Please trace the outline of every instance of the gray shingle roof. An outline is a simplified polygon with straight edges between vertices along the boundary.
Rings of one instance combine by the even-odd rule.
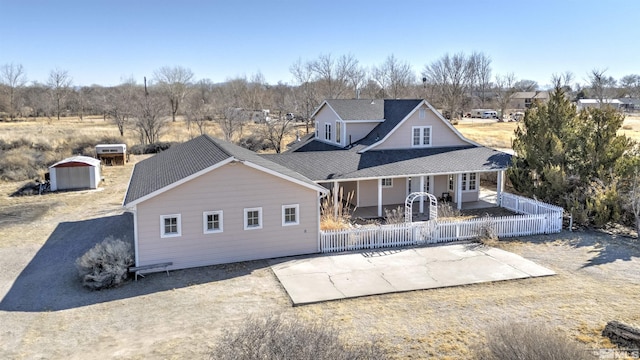
[[[362,154],[358,153],[359,147],[320,151],[305,151],[304,147],[298,151],[271,155],[260,155],[268,159],[281,164],[315,181],[339,180],[431,174],[439,174],[469,172],[477,172],[504,169],[510,165],[511,155],[485,147],[471,146],[463,147],[449,147],[376,151],[370,150]],[[314,147],[318,146],[319,141],[312,141],[305,146]]]
[[[410,100],[384,100],[384,117],[385,121],[379,124],[363,139],[359,141],[360,144],[367,145],[373,144],[384,137],[392,130],[413,110],[423,101],[415,98]]]
[[[136,164],[133,171],[124,201],[125,205],[170,185],[185,178],[217,164],[230,158],[234,158],[240,161],[246,161],[300,181],[312,186],[317,186],[311,180],[285,166],[270,161],[251,151],[230,143],[204,135],[181,144],[175,145],[163,152],[157,154]]]
[[[325,100],[336,112],[342,120],[382,120],[384,117],[384,100],[378,99],[369,99],[365,100],[361,99],[356,100],[338,99]]]

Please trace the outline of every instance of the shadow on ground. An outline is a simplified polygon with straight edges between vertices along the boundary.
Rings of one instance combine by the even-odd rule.
[[[99,291],[91,291],[83,287],[75,266],[76,259],[106,237],[111,235],[132,241],[133,237],[133,217],[129,212],[120,215],[98,218],[84,221],[60,223],[39,251],[19,275],[6,295],[0,303],[0,310],[33,312],[62,310],[133,297],[142,295],[245,275],[257,269],[269,266],[263,261],[257,261],[176,271],[171,271],[169,276],[164,273],[149,274],[146,278],[127,282],[121,287]]]
[[[618,261],[631,261],[635,259],[640,259],[640,243],[637,239],[624,236],[612,235],[591,230],[571,232],[564,230],[558,234],[530,236],[517,238],[518,241],[536,243],[554,242],[559,240],[566,241],[567,245],[577,248],[581,248],[590,247],[589,253],[593,256],[580,267],[584,268],[611,263]]]

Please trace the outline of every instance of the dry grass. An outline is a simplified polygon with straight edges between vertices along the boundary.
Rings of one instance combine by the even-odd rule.
[[[455,125],[456,129],[462,133],[466,137],[482,145],[499,149],[510,149],[512,145],[512,141],[514,137],[514,132],[520,123],[514,122],[491,122],[481,121],[474,123],[470,123],[466,122]],[[626,116],[622,127],[617,134],[625,135],[633,140],[640,142],[640,116]]]

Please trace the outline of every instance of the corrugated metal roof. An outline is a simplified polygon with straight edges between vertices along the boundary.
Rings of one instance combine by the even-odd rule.
[[[101,164],[100,160],[91,157],[83,156],[73,156],[60,161],[50,166],[49,168],[52,168],[57,167],[64,164],[73,163],[84,163],[91,166],[98,166]]]

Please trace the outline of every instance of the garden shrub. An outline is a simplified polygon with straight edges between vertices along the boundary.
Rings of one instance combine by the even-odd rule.
[[[335,328],[319,322],[311,323],[306,323],[298,319],[288,319],[281,316],[270,315],[265,318],[250,317],[241,324],[235,331],[227,330],[210,355],[210,359],[223,360],[286,359],[309,360],[384,359],[389,358],[383,349],[371,342],[347,345],[342,341],[340,332]]]
[[[506,323],[490,328],[486,334],[486,345],[474,350],[474,358],[478,360],[567,360],[596,359],[586,348],[581,347],[578,343],[556,333],[543,325],[523,323]]]
[[[128,268],[134,264],[134,255],[131,244],[122,240],[109,236],[89,250],[82,256],[76,260],[76,266],[84,286],[94,290],[100,290],[121,285],[128,276]]]

